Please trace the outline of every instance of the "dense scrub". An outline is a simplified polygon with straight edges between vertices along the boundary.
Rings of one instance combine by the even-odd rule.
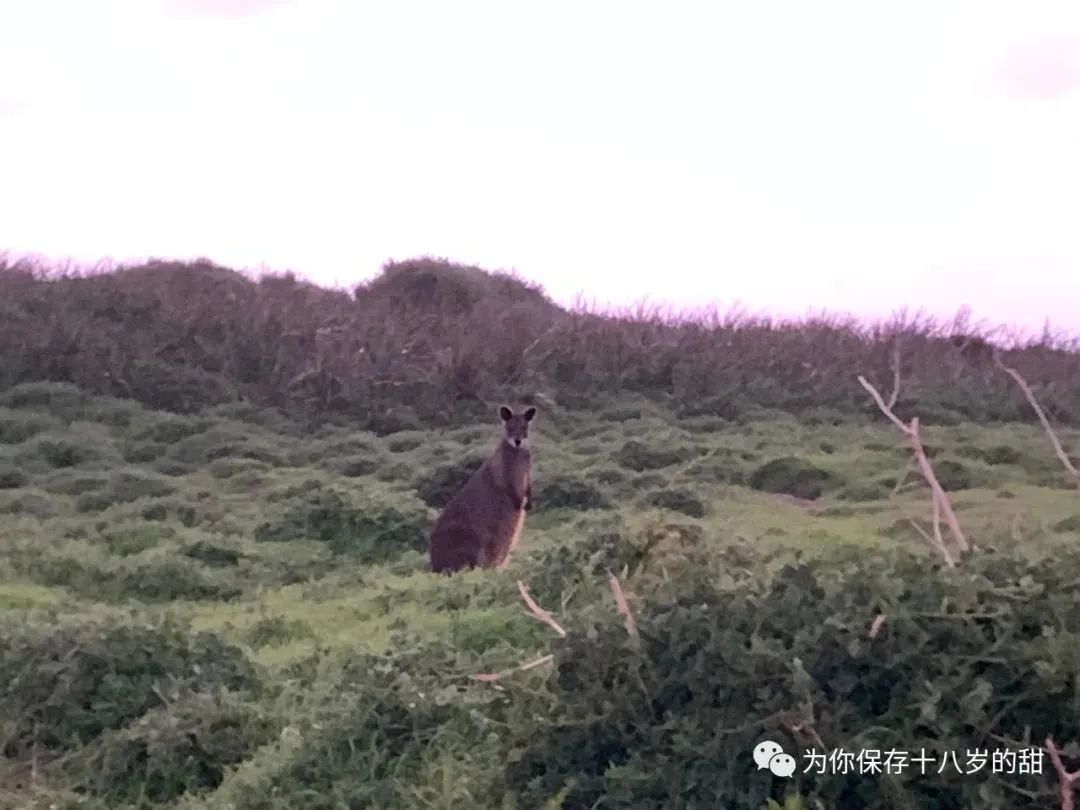
[[[824,317],[795,324],[734,315],[687,318],[644,310],[633,315],[567,311],[550,302],[539,288],[515,278],[429,258],[389,264],[380,276],[349,293],[318,288],[287,275],[252,279],[204,261],[188,265],[163,262],[92,275],[59,277],[25,264],[0,264],[0,388],[32,380],[69,381],[96,392],[132,398],[152,407],[184,413],[244,399],[285,409],[300,418],[344,416],[381,434],[466,421],[485,413],[484,401],[541,394],[573,407],[608,401],[612,391],[641,393],[677,408],[683,415],[738,421],[755,408],[777,408],[812,418],[870,410],[854,375],[862,373],[882,387],[891,386],[893,350],[899,350],[905,392],[896,405],[902,417],[917,412],[939,423],[1026,418],[1028,407],[1011,382],[990,363],[990,340],[1003,342],[1006,360],[1032,381],[1053,418],[1070,423],[1080,417],[1080,359],[1071,343],[1048,336],[1025,344],[979,330],[962,318],[949,325],[906,316],[871,328]],[[0,437],[34,425],[8,426],[0,419]]]

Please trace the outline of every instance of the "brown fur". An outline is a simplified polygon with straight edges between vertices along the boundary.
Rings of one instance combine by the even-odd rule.
[[[532,507],[531,468],[531,454],[527,445],[528,427],[537,410],[531,407],[516,415],[508,408],[499,409],[506,433],[491,457],[475,472],[439,515],[429,535],[429,551],[431,571],[449,573],[474,567],[495,568],[504,566],[521,533],[526,512]]]

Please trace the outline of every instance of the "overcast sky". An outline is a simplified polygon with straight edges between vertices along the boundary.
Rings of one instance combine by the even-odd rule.
[[[948,0],[769,2],[508,2],[356,2],[342,0],[0,0],[0,250],[82,260],[204,256],[233,267],[290,269],[324,283],[353,284],[374,274],[385,260],[427,254],[521,272],[564,302],[577,293],[616,306],[644,298],[681,307],[742,304],[750,310],[792,315],[821,309],[877,317],[902,307],[949,315],[964,305],[991,322],[1038,328],[1046,317],[1057,327],[1080,332],[1080,3],[1075,0]]]

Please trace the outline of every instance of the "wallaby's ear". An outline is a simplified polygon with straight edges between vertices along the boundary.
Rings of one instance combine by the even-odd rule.
[[[512,413],[510,409],[505,406],[501,406],[499,411],[501,419],[504,421],[508,421],[512,418]]]
[[[531,421],[534,417],[536,413],[536,407],[529,407],[524,413],[524,417],[527,422]]]

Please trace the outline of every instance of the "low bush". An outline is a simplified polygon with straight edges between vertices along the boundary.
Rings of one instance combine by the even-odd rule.
[[[0,444],[13,445],[18,445],[50,429],[55,425],[52,421],[40,416],[18,410],[12,410],[0,407]]]
[[[223,688],[256,695],[262,686],[259,674],[241,651],[208,632],[191,633],[185,625],[171,619],[136,623],[129,620],[105,619],[57,623],[27,623],[4,620],[0,641],[0,721],[3,756],[22,760],[32,755],[35,746],[43,752],[73,750],[111,729],[118,729],[164,703],[163,692],[205,691]]]
[[[305,495],[283,503],[275,514],[255,529],[254,539],[263,542],[298,540],[314,540],[325,543],[334,553],[347,553],[367,562],[378,562],[390,560],[409,550],[422,551],[426,549],[426,536],[432,517],[428,508],[417,498],[399,492],[392,497],[367,494],[362,502],[354,502],[332,488],[316,487]]]
[[[277,724],[254,704],[226,691],[187,693],[163,706],[152,708],[133,722],[121,728],[109,729],[65,760],[58,770],[76,791],[108,802],[109,806],[127,806],[165,805],[185,794],[196,796],[219,786],[228,770],[249,758],[258,747],[271,740]]]
[[[97,537],[95,541],[106,547],[111,553],[121,556],[134,555],[155,547],[176,537],[176,531],[167,525],[157,525],[152,523],[138,526],[120,527],[106,530]]]
[[[0,464],[0,490],[17,489],[24,487],[29,483],[30,479],[22,470],[12,466]]]
[[[614,460],[623,467],[639,472],[663,468],[686,461],[693,457],[693,451],[684,447],[659,447],[646,444],[637,440],[629,440],[614,454]]]
[[[1080,573],[1080,550],[1033,562],[1024,550],[1005,547],[970,556],[959,569],[942,569],[913,552],[871,553],[785,565],[774,573],[733,580],[720,567],[680,576],[669,596],[641,600],[636,616],[641,643],[632,643],[613,608],[570,623],[567,638],[552,640],[557,662],[545,711],[515,727],[505,745],[515,753],[506,766],[507,791],[522,806],[537,806],[563,791],[564,806],[687,807],[759,808],[789,791],[801,794],[808,806],[867,806],[1032,808],[1055,805],[1058,786],[1048,759],[1040,774],[936,773],[946,752],[1013,750],[1039,744],[1048,735],[1069,752],[1080,742],[1075,673],[1080,665],[1080,607],[1069,585]],[[920,776],[917,766],[887,778],[849,773],[808,774],[804,751],[894,749],[917,754],[923,748],[934,757],[931,776]],[[789,782],[758,771],[750,755],[757,741],[775,740],[800,760],[796,777]],[[510,701],[528,702],[533,687],[511,688]],[[877,634],[867,632],[877,615],[885,616]]]
[[[682,489],[664,489],[647,495],[642,499],[645,505],[669,510],[681,513],[693,518],[703,518],[706,513],[705,504],[692,492]]]
[[[175,493],[175,486],[165,478],[150,472],[135,470],[121,470],[110,475],[106,486],[103,490],[87,491],[77,497],[75,505],[77,511],[81,513],[101,511],[117,504],[129,503],[142,498],[163,498]]]
[[[211,476],[217,479],[228,479],[241,473],[264,473],[269,470],[269,466],[264,462],[248,458],[218,458],[211,463],[209,469]]]
[[[827,488],[839,483],[834,475],[803,459],[788,456],[772,460],[754,470],[748,478],[749,486],[753,489],[774,494],[785,494],[804,499],[814,500],[822,496]]]
[[[539,479],[533,486],[533,496],[536,502],[535,511],[542,511],[561,508],[579,510],[591,510],[608,508],[612,505],[605,493],[584,477],[568,475],[556,475]]]
[[[378,471],[381,465],[378,459],[369,457],[353,457],[341,461],[337,466],[338,472],[345,477],[359,477],[373,474]]]
[[[286,644],[299,640],[311,639],[315,637],[315,633],[312,627],[305,621],[279,615],[262,618],[252,625],[245,634],[246,641],[256,648]]]
[[[435,467],[416,481],[415,488],[421,499],[428,505],[438,509],[445,507],[453,496],[461,489],[472,474],[484,464],[489,454],[478,455],[474,454],[460,461]]]
[[[58,512],[55,499],[42,492],[31,489],[20,489],[9,491],[0,491],[0,514],[21,515],[31,516],[39,518],[48,518],[56,516]]]

